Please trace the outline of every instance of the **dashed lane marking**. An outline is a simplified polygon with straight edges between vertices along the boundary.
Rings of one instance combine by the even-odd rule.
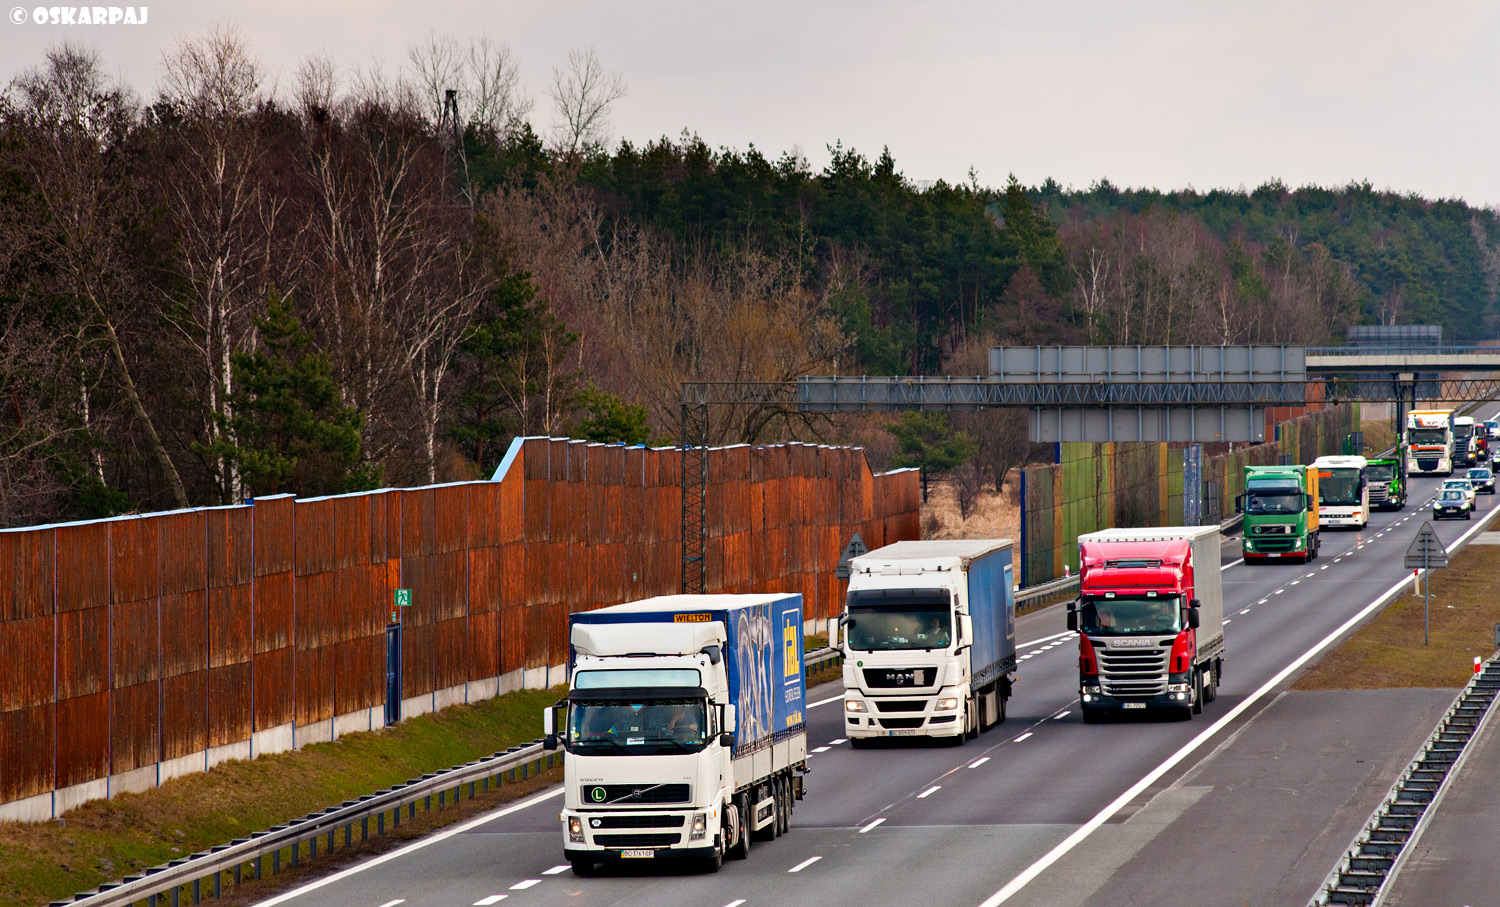
[[[1014,742],[1018,743],[1023,741],[1033,736],[1033,732],[1027,732],[1022,734],[1014,739]]]
[[[405,903],[405,899],[395,899],[390,901],[385,904],[381,905],[381,907],[395,907],[398,905]]]
[[[869,823],[865,826],[860,828],[858,833],[862,834],[867,833],[885,822],[885,818],[878,818]]]
[[[543,880],[540,879],[528,879],[510,886],[510,890],[526,890],[538,884]]]
[[[827,751],[831,748],[827,745],[823,746],[817,747],[810,751],[815,754],[818,753],[822,753]]]
[[[1053,716],[1053,720],[1059,720],[1071,713],[1071,710],[1065,710]]]
[[[840,738],[830,741],[830,745],[841,745],[848,742],[848,738]]]
[[[494,895],[483,898],[475,902],[474,907],[487,907],[507,898],[507,895],[502,894],[498,895]]]
[[[823,858],[820,856],[813,856],[788,870],[789,873],[796,873],[810,866]]]
[[[739,907],[745,903],[745,899],[737,899],[724,906],[727,907]]]
[[[917,795],[917,799],[924,799],[941,789],[941,785],[936,785]]]
[[[967,766],[971,769],[977,768],[990,760],[990,757],[982,757]]]
[[[560,874],[566,871],[571,867],[567,864],[562,864],[543,871],[542,875],[555,875]]]

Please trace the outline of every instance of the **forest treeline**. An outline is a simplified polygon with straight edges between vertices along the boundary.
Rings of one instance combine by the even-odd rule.
[[[514,435],[552,434],[631,443],[670,442],[683,381],[786,381],[805,374],[981,374],[989,345],[1052,343],[1338,343],[1351,323],[1439,323],[1457,341],[1495,335],[1500,223],[1491,211],[1374,191],[1368,184],[1291,190],[1274,182],[1250,192],[1124,192],[1104,180],[1081,193],[1046,184],[913,183],[890,157],[832,145],[830,164],[815,171],[800,154],[713,148],[691,133],[641,144],[609,138],[609,114],[627,86],[586,49],[556,68],[538,113],[504,44],[430,37],[415,44],[402,71],[358,70],[313,57],[277,88],[234,30],[216,29],[168,48],[149,95],[117,82],[96,52],[73,44],[51,48],[9,84],[0,107],[0,526],[225,502],[287,490],[304,495],[469,478],[492,471]],[[898,463],[937,449],[985,468],[994,482],[1019,458],[1016,417],[909,421],[889,432],[863,421],[807,422],[749,405],[714,413],[711,439],[722,444],[795,438],[864,442]]]

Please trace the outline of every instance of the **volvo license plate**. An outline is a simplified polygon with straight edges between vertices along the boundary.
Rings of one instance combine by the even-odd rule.
[[[885,731],[888,736],[913,736],[917,735],[917,729],[897,729]]]
[[[1281,553],[1269,553],[1265,556],[1274,558],[1277,557],[1282,557]]]
[[[656,850],[652,849],[629,849],[620,851],[620,857],[628,859],[633,858],[654,858]]]
[[[1147,704],[1139,702],[1127,702],[1122,704],[1122,708],[1127,709],[1145,709]]]

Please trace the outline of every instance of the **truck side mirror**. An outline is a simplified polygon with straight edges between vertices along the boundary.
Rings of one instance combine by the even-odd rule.
[[[735,705],[731,704],[727,704],[723,706],[723,714],[721,724],[722,730],[727,734],[732,735],[737,729],[737,718]]]
[[[1201,601],[1195,598],[1189,600],[1189,608],[1195,610],[1201,607]]]
[[[719,734],[719,745],[726,748],[732,748],[735,744],[735,735],[732,733],[727,732]]]
[[[974,638],[972,615],[959,615],[959,637],[956,643],[956,648],[961,648],[971,645]]]
[[[1196,609],[1190,609],[1188,615],[1188,624],[1190,628],[1195,629],[1199,628],[1200,624],[1200,612]]]
[[[543,746],[545,750],[553,751],[559,748],[559,739],[556,732],[556,713],[558,706],[554,705],[546,708],[543,714],[544,733]]]
[[[1235,512],[1239,513],[1243,512],[1243,504],[1245,495],[1243,493],[1236,496],[1234,500],[1235,508]]]
[[[1312,500],[1311,495],[1307,493],[1302,493],[1302,505],[1304,510],[1312,508]]]
[[[1070,608],[1067,613],[1066,618],[1066,626],[1069,631],[1078,631],[1078,616],[1076,611]]]

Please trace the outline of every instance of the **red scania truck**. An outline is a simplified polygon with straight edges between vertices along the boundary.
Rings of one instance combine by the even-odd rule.
[[[1169,710],[1186,720],[1215,698],[1220,681],[1225,648],[1218,526],[1105,530],[1080,536],[1080,598],[1068,606],[1068,628],[1079,632],[1080,702],[1084,720],[1090,724],[1109,714],[1152,709]]]

